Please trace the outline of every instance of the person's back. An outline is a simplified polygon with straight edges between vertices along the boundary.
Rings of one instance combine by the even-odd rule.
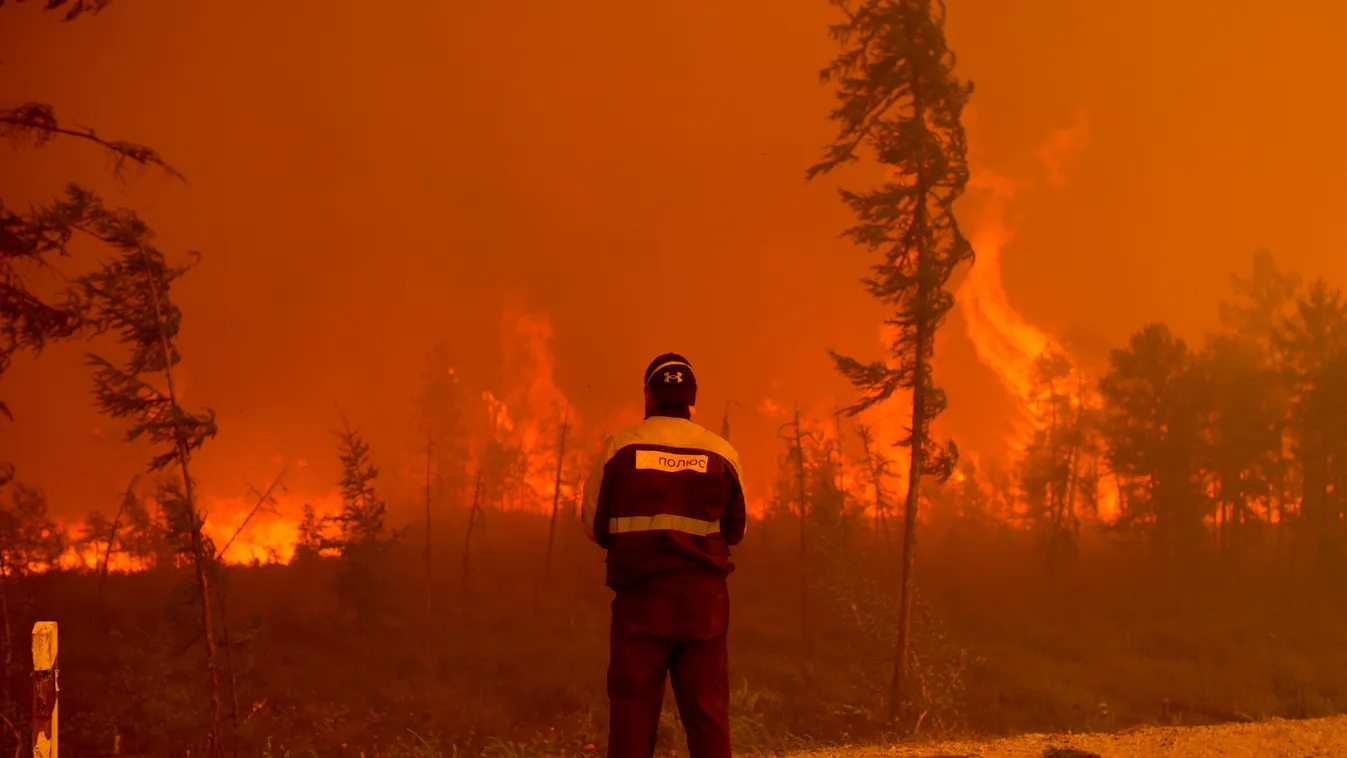
[[[695,405],[696,383],[689,362],[674,353],[653,360],[645,375],[646,419],[607,438],[602,460],[587,481],[581,518],[591,538],[607,551],[607,583],[614,591],[609,677],[610,715],[609,756],[613,758],[651,758],[667,675],[671,675],[681,718],[687,732],[691,758],[725,758],[729,756],[727,631],[729,606],[726,578],[734,569],[729,547],[742,539],[746,523],[744,492],[737,452],[728,442],[690,420],[690,408]]]

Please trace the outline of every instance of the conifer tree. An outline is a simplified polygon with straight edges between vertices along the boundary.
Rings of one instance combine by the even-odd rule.
[[[218,750],[219,712],[219,686],[209,584],[216,551],[202,531],[205,519],[196,503],[190,467],[193,454],[216,433],[214,412],[191,413],[180,406],[173,371],[181,359],[176,345],[182,314],[170,298],[171,285],[190,268],[171,266],[152,242],[154,233],[131,211],[124,209],[107,210],[95,195],[72,187],[68,192],[70,209],[77,220],[71,227],[107,245],[120,253],[76,282],[82,316],[100,332],[113,331],[128,356],[121,365],[90,354],[96,407],[110,417],[130,421],[127,442],[146,439],[159,451],[148,464],[151,473],[176,468],[176,476],[163,480],[158,498],[170,531],[182,551],[191,557],[194,566],[206,651],[210,706],[210,718],[207,742],[210,756]]]
[[[7,206],[0,197],[0,379],[18,352],[40,353],[51,342],[76,336],[84,325],[71,301],[53,298],[33,286],[33,274],[51,268],[58,258],[68,256],[67,247],[79,222],[86,221],[67,200],[22,211]],[[11,107],[0,107],[0,136],[39,148],[58,138],[75,139],[96,145],[112,157],[114,175],[122,179],[132,167],[157,167],[178,178],[183,178],[156,151],[146,146],[122,140],[104,138],[90,128],[62,122],[51,105],[39,102],[27,102]],[[65,23],[101,11],[112,0],[44,0],[44,10],[59,10]],[[12,419],[11,410],[0,400],[0,414]],[[67,194],[68,198],[74,191],[89,193],[81,188],[73,188]],[[4,12],[5,0],[0,0],[0,13]]]
[[[1206,405],[1194,360],[1184,341],[1178,338],[1163,324],[1150,324],[1134,334],[1126,347],[1113,350],[1110,371],[1100,380],[1099,390],[1106,404],[1102,432],[1108,444],[1108,460],[1111,470],[1128,483],[1128,505],[1117,525],[1135,529],[1150,538],[1163,568],[1170,568],[1176,559],[1191,559],[1202,543],[1204,508],[1199,466],[1201,427]]]
[[[1209,490],[1214,498],[1218,547],[1227,575],[1238,569],[1250,525],[1259,517],[1254,508],[1256,500],[1273,497],[1281,462],[1282,434],[1277,379],[1257,342],[1228,335],[1209,336],[1207,349],[1198,357],[1196,369],[1207,404],[1202,444],[1203,465],[1210,481]]]
[[[389,607],[392,599],[387,592],[390,580],[388,560],[391,546],[405,534],[405,530],[389,531],[385,522],[387,507],[385,501],[376,494],[375,486],[379,471],[370,460],[370,448],[360,432],[344,421],[344,428],[337,433],[342,471],[340,483],[342,494],[342,511],[332,518],[338,535],[325,541],[324,547],[335,549],[341,559],[336,588],[339,598],[353,608],[362,629],[381,616]]]
[[[1340,290],[1316,279],[1296,301],[1294,313],[1276,339],[1286,358],[1286,375],[1290,390],[1293,451],[1299,471],[1302,491],[1296,531],[1299,553],[1311,556],[1319,582],[1326,583],[1336,579],[1329,571],[1347,559],[1347,535],[1341,534],[1347,507],[1338,469],[1347,458],[1347,449],[1337,413],[1342,392],[1341,373],[1342,355],[1347,352],[1347,303]]]
[[[1291,482],[1294,462],[1290,453],[1292,438],[1289,423],[1291,415],[1291,389],[1286,379],[1291,377],[1288,362],[1290,357],[1282,340],[1301,284],[1299,275],[1278,268],[1269,250],[1261,249],[1254,254],[1250,274],[1232,276],[1232,282],[1237,298],[1232,302],[1222,302],[1218,308],[1225,335],[1241,342],[1248,342],[1260,357],[1262,367],[1282,379],[1273,389],[1272,402],[1276,428],[1267,464],[1263,472],[1269,491],[1269,518],[1276,522],[1276,535],[1279,545],[1284,528],[1291,519],[1296,499]]]
[[[1077,464],[1082,447],[1079,398],[1073,398],[1071,383],[1074,367],[1067,355],[1051,350],[1042,354],[1035,362],[1031,377],[1038,425],[1027,448],[1022,463],[1021,485],[1025,494],[1028,518],[1036,532],[1049,571],[1056,571],[1076,555],[1079,520],[1076,505],[1076,484]]]
[[[304,561],[318,557],[324,545],[324,521],[318,518],[312,505],[306,503],[303,507],[301,521],[297,528],[297,540],[294,557],[294,561]]]
[[[847,17],[830,31],[843,50],[820,75],[835,85],[839,103],[830,116],[840,129],[821,161],[806,172],[809,179],[860,159],[857,151],[867,143],[890,177],[879,188],[859,192],[842,190],[842,198],[858,219],[846,233],[853,241],[884,256],[864,282],[870,294],[895,310],[887,323],[897,329],[889,347],[892,360],[867,363],[831,353],[840,372],[865,394],[861,401],[847,410],[854,414],[882,402],[900,390],[912,391],[912,418],[909,434],[898,443],[911,448],[908,491],[905,505],[900,618],[889,714],[894,720],[902,716],[911,621],[915,536],[922,475],[932,475],[942,482],[952,474],[958,453],[952,443],[936,450],[930,434],[931,423],[945,407],[945,394],[934,384],[931,368],[936,333],[954,301],[946,286],[956,266],[973,260],[973,253],[954,216],[953,205],[968,183],[967,148],[961,117],[972,88],[954,75],[954,56],[945,43],[945,7],[941,0],[831,0]]]

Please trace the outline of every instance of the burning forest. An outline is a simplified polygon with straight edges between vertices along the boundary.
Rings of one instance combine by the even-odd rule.
[[[749,522],[730,577],[730,737],[735,753],[764,755],[906,741],[1294,719],[1347,714],[1341,639],[1347,619],[1347,308],[1339,180],[1347,164],[1333,133],[1287,126],[1284,107],[1246,140],[1223,84],[1198,103],[1186,82],[1208,70],[1175,40],[1227,11],[1176,11],[1162,29],[1143,13],[1026,3],[1014,19],[991,3],[867,0],[734,9],[622,10],[607,1],[586,20],[540,4],[510,21],[501,9],[335,7],[0,0],[0,130],[9,141],[0,189],[0,704],[0,749],[34,750],[25,723],[35,681],[24,635],[42,621],[61,629],[60,742],[79,755],[585,756],[606,750],[610,604],[603,554],[580,524],[611,434],[643,420],[636,374],[652,355],[681,350],[697,368],[696,422],[731,444]],[[1271,43],[1261,63],[1213,43],[1207,54],[1246,74],[1341,88],[1343,67],[1270,75],[1292,53]],[[1108,26],[1152,35],[1142,74],[1119,68]],[[690,738],[666,697],[655,754],[686,754]],[[1289,21],[1269,10],[1225,17],[1236,40]],[[1313,167],[1289,154],[1292,139],[1322,151]],[[1146,112],[1192,108],[1159,132]],[[1291,200],[1262,188],[1291,183],[1311,198]],[[472,30],[509,28],[500,46]],[[708,59],[675,63],[698,44]]]

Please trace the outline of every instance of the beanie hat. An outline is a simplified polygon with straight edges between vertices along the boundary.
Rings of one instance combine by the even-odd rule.
[[[695,405],[697,388],[695,376],[687,359],[677,353],[666,353],[654,359],[645,370],[644,384],[650,391],[652,401],[655,405],[676,404],[691,406]]]

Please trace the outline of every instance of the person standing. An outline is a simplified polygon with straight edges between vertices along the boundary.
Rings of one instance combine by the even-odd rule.
[[[607,552],[606,584],[613,592],[607,689],[610,702],[609,758],[652,758],[667,678],[671,678],[679,713],[687,735],[690,758],[726,758],[730,756],[728,651],[729,601],[727,577],[735,569],[729,548],[742,540],[747,521],[742,474],[737,452],[729,442],[691,420],[698,385],[690,363],[682,355],[667,353],[651,361],[644,374],[645,420],[607,437],[601,461],[588,477],[583,494],[582,522],[589,537]]]

